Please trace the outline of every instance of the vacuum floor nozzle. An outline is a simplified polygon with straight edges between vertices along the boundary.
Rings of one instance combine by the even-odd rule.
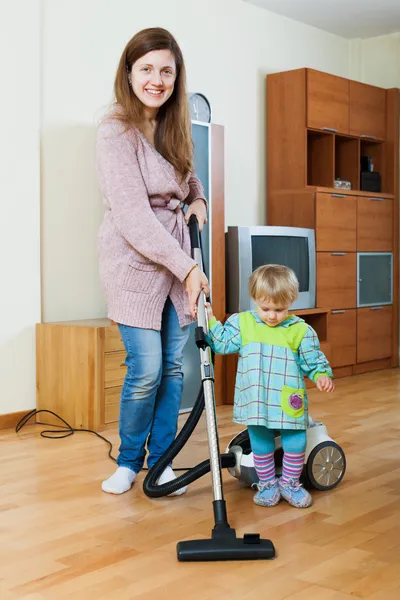
[[[201,561],[247,560],[262,560],[275,558],[275,549],[273,544],[270,540],[260,539],[259,534],[245,534],[243,538],[236,537],[235,529],[228,528],[221,531],[213,529],[211,539],[190,540],[177,543],[177,557],[180,562]]]

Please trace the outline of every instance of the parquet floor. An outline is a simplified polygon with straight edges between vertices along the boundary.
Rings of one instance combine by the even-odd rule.
[[[139,482],[130,492],[119,497],[103,494],[100,487],[101,479],[113,471],[114,465],[107,457],[107,445],[90,434],[80,433],[63,440],[47,440],[39,436],[40,426],[25,427],[18,436],[12,430],[0,432],[0,600],[151,600],[155,599],[226,600],[236,599],[307,600],[400,600],[400,370],[391,370],[338,380],[336,392],[330,396],[311,391],[310,402],[312,418],[324,420],[330,434],[345,449],[348,465],[346,477],[338,488],[330,492],[314,492],[312,508],[304,510],[291,508],[284,502],[271,509],[253,505],[251,490],[243,487],[226,472],[224,477],[229,519],[240,535],[255,531],[274,540],[278,557],[271,562],[177,563],[176,542],[183,539],[209,537],[212,523],[210,475],[193,484],[187,494],[177,498],[152,500],[144,496]],[[208,456],[204,420],[176,462],[178,466],[193,465]],[[222,449],[239,428],[231,423],[231,406],[218,408],[221,445]],[[104,432],[114,443],[118,442],[117,427],[111,426]]]

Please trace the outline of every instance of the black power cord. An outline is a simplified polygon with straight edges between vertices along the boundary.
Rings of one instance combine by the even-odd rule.
[[[63,418],[52,411],[44,409],[39,410],[33,409],[21,418],[15,428],[16,434],[35,416],[40,413],[49,413],[61,421],[65,427],[61,425],[51,425],[46,423],[36,422],[36,424],[52,427],[58,427],[61,429],[55,430],[44,430],[40,432],[41,437],[49,439],[62,439],[70,436],[77,432],[84,432],[93,434],[108,444],[109,448],[108,456],[112,461],[117,462],[116,458],[112,455],[113,445],[108,439],[93,430],[87,429],[77,429],[70,426]],[[187,471],[192,467],[182,467],[180,468],[174,468],[175,471]],[[148,471],[148,468],[143,468],[142,471]]]
[[[65,427],[38,422],[36,424],[49,426],[50,427],[60,427],[60,430],[44,430],[40,432],[41,437],[49,439],[62,439],[70,436],[77,432],[83,432],[90,433],[95,435],[104,441],[109,445],[108,457],[116,463],[116,458],[112,456],[113,445],[107,438],[92,430],[86,429],[77,429],[73,428],[61,417],[52,411],[43,409],[39,410],[34,409],[26,414],[17,424],[15,430],[17,434],[28,422],[31,418],[40,413],[48,413],[54,416],[64,423]]]

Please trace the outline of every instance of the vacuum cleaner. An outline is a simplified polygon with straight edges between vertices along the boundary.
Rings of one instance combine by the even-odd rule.
[[[180,562],[197,561],[240,560],[271,559],[275,557],[275,548],[270,540],[260,538],[258,533],[245,534],[243,538],[237,537],[235,529],[230,527],[227,517],[226,504],[223,493],[222,468],[235,466],[235,455],[231,453],[220,455],[214,388],[213,362],[211,350],[206,341],[206,335],[208,331],[208,322],[206,310],[204,305],[205,299],[204,293],[201,293],[198,304],[197,323],[195,338],[200,353],[202,386],[195,404],[182,430],[166,452],[148,472],[143,485],[144,493],[150,497],[159,497],[167,495],[196,480],[211,471],[213,495],[214,526],[209,539],[182,541],[177,544],[177,557]],[[173,481],[162,485],[157,485],[157,481],[163,471],[186,443],[197,424],[203,411],[205,407],[209,454],[209,458],[191,469]],[[189,220],[189,227],[192,252],[192,257],[203,271],[203,265],[200,235],[196,216],[192,215]]]
[[[261,539],[258,533],[245,534],[243,538],[238,538],[234,529],[229,526],[224,497],[221,470],[226,467],[230,474],[248,486],[253,486],[259,481],[255,469],[248,431],[244,429],[230,441],[224,454],[220,454],[214,393],[213,356],[206,340],[208,329],[207,313],[204,304],[205,298],[202,292],[198,303],[197,326],[195,330],[195,340],[200,352],[202,385],[193,409],[179,434],[166,452],[148,472],[143,485],[144,493],[149,497],[163,497],[193,482],[211,471],[213,494],[214,527],[210,539],[182,541],[177,544],[177,556],[179,561],[204,561],[270,559],[275,558],[275,549],[271,540]],[[311,420],[307,433],[307,445],[304,466],[301,479],[305,486],[323,491],[327,491],[337,486],[343,478],[346,470],[346,460],[343,450],[328,434],[326,427],[322,422]],[[156,485],[161,474],[177,455],[189,439],[205,409],[206,413],[206,423],[210,458],[195,466],[171,482],[161,485]],[[189,227],[193,257],[203,270],[203,265],[200,236],[196,217],[192,215],[189,221]],[[281,472],[283,453],[280,434],[275,432],[275,461],[277,476]]]

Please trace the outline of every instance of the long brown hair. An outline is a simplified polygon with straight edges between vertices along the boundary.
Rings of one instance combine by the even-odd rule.
[[[135,95],[129,83],[128,76],[135,62],[150,51],[159,50],[168,50],[173,54],[176,65],[176,78],[173,92],[167,101],[159,110],[157,116],[157,125],[155,135],[155,147],[162,156],[172,164],[183,180],[192,169],[193,147],[191,132],[191,125],[188,107],[186,87],[186,73],[182,53],[176,40],[168,31],[162,28],[148,28],[140,31],[128,42],[121,56],[115,79],[114,86],[115,99],[121,110],[115,111],[114,116],[128,127],[133,126],[141,129],[143,114],[143,104]]]

